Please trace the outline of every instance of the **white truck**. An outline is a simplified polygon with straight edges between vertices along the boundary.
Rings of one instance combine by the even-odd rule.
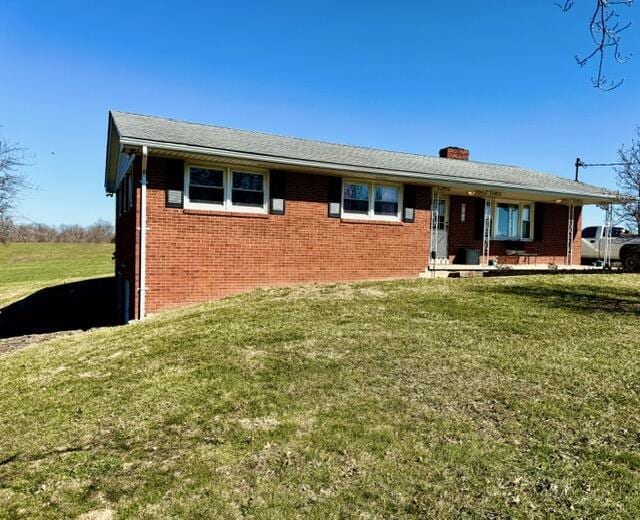
[[[630,234],[628,231],[621,227],[611,227],[611,261],[620,262],[624,268],[630,271],[640,271],[640,236]],[[598,260],[604,259],[605,246],[606,238],[605,234],[606,228],[602,226],[592,226],[582,229],[582,244],[581,251],[582,263],[592,263]]]

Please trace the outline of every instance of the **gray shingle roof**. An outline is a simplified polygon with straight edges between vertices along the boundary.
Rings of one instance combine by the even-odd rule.
[[[540,192],[558,193],[578,197],[611,198],[612,193],[604,189],[525,168],[472,161],[465,161],[324,142],[186,122],[163,118],[119,112],[112,112],[113,121],[122,141],[133,140],[145,141],[150,143],[179,145],[254,154],[265,158],[304,161],[325,164],[329,168],[335,165],[352,167],[354,171],[370,168],[397,173],[404,173],[426,177],[446,177],[453,182],[475,184],[492,185],[500,188],[509,187]]]

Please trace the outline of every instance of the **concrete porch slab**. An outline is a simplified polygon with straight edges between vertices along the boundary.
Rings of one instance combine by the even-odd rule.
[[[519,274],[554,273],[558,272],[571,273],[579,273],[599,271],[604,271],[603,267],[576,265],[537,264],[531,265],[525,264],[513,265],[505,264],[497,266],[481,265],[451,264],[438,264],[430,266],[419,276],[425,278],[434,278],[484,276],[496,276],[514,274]]]

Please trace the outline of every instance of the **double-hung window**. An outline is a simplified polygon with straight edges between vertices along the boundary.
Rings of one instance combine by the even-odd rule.
[[[532,205],[528,203],[504,202],[498,202],[495,207],[494,222],[494,239],[501,240],[532,240],[532,218],[533,214]]]
[[[262,174],[232,171],[232,193],[231,198],[233,206],[238,206],[256,208],[261,208],[265,205],[264,178]]]
[[[225,172],[221,169],[214,169],[198,167],[189,167],[189,174],[188,197],[190,202],[223,206],[225,198],[224,195],[224,182]]]
[[[358,218],[384,220],[400,220],[401,198],[401,187],[397,185],[382,183],[375,183],[369,182],[344,180],[342,194],[342,216],[346,218]]]
[[[346,214],[366,216],[370,214],[370,185],[366,183],[361,183],[349,182],[343,184],[343,207]]]
[[[195,166],[187,166],[185,173],[185,208],[192,208],[226,210],[232,211],[267,212],[267,172],[249,171],[228,167],[217,167]]]
[[[395,217],[399,216],[399,186],[383,185],[374,185],[374,215],[380,216]]]

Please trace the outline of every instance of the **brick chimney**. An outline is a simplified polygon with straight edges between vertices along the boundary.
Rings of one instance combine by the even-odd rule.
[[[442,158],[454,159],[459,160],[469,160],[469,150],[462,148],[450,146],[440,149],[439,156]]]

